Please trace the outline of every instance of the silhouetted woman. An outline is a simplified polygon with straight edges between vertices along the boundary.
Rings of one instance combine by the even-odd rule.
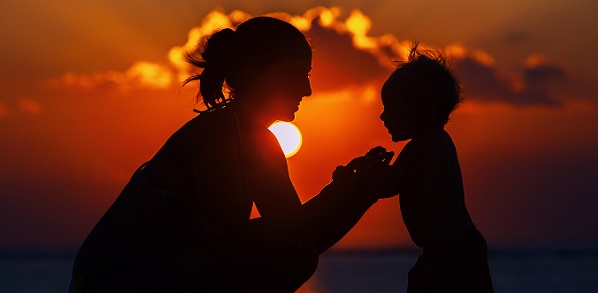
[[[190,62],[204,70],[186,81],[199,81],[199,97],[208,110],[189,121],[171,136],[153,158],[138,170],[115,201],[88,236],[80,249],[74,265],[71,289],[77,292],[294,292],[315,272],[319,255],[341,239],[377,199],[366,191],[374,173],[367,171],[376,166],[388,164],[388,159],[374,155],[364,168],[350,165],[351,170],[333,181],[318,195],[302,205],[289,178],[286,160],[276,139],[267,127],[277,120],[292,121],[303,97],[311,95],[309,75],[312,57],[311,48],[301,32],[287,22],[267,17],[257,17],[240,24],[236,30],[224,29],[212,34],[198,57],[190,57]],[[253,202],[257,207],[262,218],[249,219]]]

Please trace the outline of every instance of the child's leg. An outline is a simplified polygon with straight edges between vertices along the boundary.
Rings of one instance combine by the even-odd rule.
[[[488,293],[492,293],[493,289],[487,261],[487,249],[486,242],[480,232],[474,227],[461,239],[456,243],[447,244],[446,247],[438,247],[434,249],[424,249],[424,253],[419,257],[417,262],[414,267],[410,270],[408,277],[408,293],[432,292]]]

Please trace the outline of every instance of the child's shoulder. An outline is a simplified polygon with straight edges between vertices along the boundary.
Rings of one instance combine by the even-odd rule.
[[[456,151],[455,147],[451,138],[449,134],[443,129],[430,133],[424,136],[412,139],[405,147],[405,149],[410,156],[425,157],[433,157],[444,156],[449,155]]]
[[[449,134],[443,129],[438,130],[434,131],[413,139],[407,144],[414,148],[429,149],[433,149],[441,147],[448,143],[452,143],[452,140]]]

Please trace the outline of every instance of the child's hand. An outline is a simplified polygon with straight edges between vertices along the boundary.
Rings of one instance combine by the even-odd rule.
[[[392,159],[394,155],[394,152],[390,151],[386,151],[385,147],[377,146],[368,151],[365,156],[366,158],[370,158],[374,160],[378,159],[385,166],[389,166]]]

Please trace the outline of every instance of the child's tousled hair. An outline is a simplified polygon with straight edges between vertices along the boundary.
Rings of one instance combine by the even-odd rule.
[[[418,129],[433,127],[446,124],[449,120],[450,115],[462,101],[462,88],[460,83],[453,71],[449,66],[445,53],[440,50],[418,50],[418,43],[414,42],[406,62],[397,61],[397,67],[384,85],[386,91],[399,92],[404,95],[403,100],[415,115],[414,119]]]

